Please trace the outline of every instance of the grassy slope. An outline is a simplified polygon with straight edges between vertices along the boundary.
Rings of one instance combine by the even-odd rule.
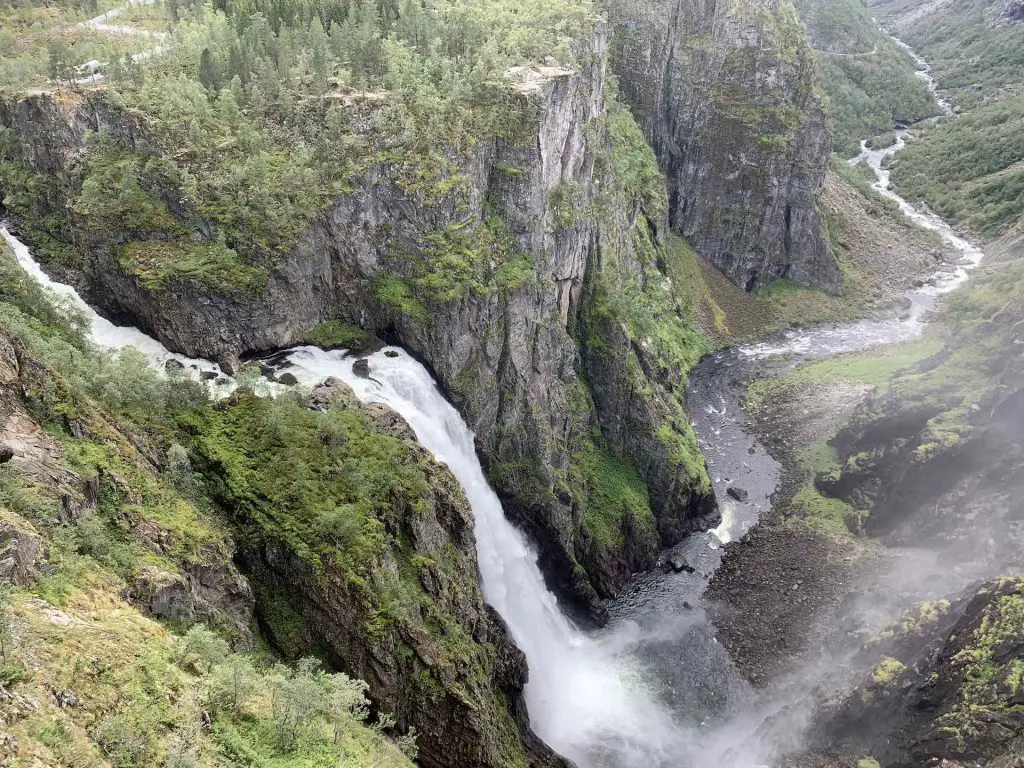
[[[5,245],[0,255],[0,341],[18,349],[19,371],[5,370],[4,393],[8,407],[29,409],[5,425],[23,444],[17,460],[0,468],[0,523],[42,539],[48,566],[32,581],[21,584],[0,601],[13,626],[0,665],[0,706],[0,739],[13,766],[176,765],[268,764],[298,766],[344,759],[351,766],[405,766],[410,762],[383,734],[364,724],[361,688],[342,676],[277,667],[268,654],[230,653],[224,639],[208,631],[197,658],[194,633],[182,638],[187,623],[160,624],[124,598],[145,570],[184,574],[194,563],[230,564],[230,527],[204,497],[202,477],[174,470],[167,444],[176,436],[168,414],[206,407],[184,383],[159,379],[132,355],[116,361],[85,348],[77,321],[58,309],[15,264]],[[90,477],[98,489],[98,504],[68,520],[65,504]],[[279,702],[281,693],[305,690],[306,709],[297,715]],[[223,704],[224,687],[230,679],[244,693]],[[71,690],[78,704],[61,708],[55,696]],[[225,619],[223,637],[239,639]],[[214,716],[207,727],[200,720],[204,710]],[[365,553],[354,546],[346,562]],[[357,531],[371,524],[365,516]]]

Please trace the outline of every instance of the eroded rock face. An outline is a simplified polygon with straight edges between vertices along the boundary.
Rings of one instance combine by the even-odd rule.
[[[613,594],[635,570],[653,566],[659,537],[625,543],[608,566],[589,561],[582,529],[585,501],[565,488],[574,440],[599,429],[625,461],[634,463],[650,487],[661,539],[671,544],[697,525],[694,518],[710,510],[710,498],[695,477],[682,477],[666,444],[624,428],[629,413],[664,419],[669,410],[664,401],[681,397],[656,361],[648,361],[639,375],[651,377],[642,388],[606,385],[603,367],[588,364],[584,383],[579,346],[572,333],[582,311],[584,285],[600,263],[600,251],[621,248],[620,258],[636,260],[639,279],[654,265],[639,266],[627,237],[615,242],[600,239],[597,216],[579,213],[595,209],[602,192],[594,164],[608,142],[598,133],[605,115],[606,43],[604,27],[598,24],[576,70],[528,69],[515,73],[509,108],[519,125],[507,138],[484,140],[451,159],[463,183],[440,195],[411,186],[402,167],[372,165],[353,184],[355,191],[339,198],[310,225],[297,248],[271,263],[266,287],[257,298],[176,283],[154,292],[118,265],[114,249],[133,233],[90,232],[64,202],[58,206],[86,263],[61,277],[77,285],[89,301],[110,315],[126,317],[173,349],[235,365],[243,352],[285,347],[301,339],[318,322],[339,318],[401,344],[426,362],[477,436],[477,447],[509,515],[531,534],[552,587],[590,613],[599,611],[599,596]],[[383,276],[413,286],[426,237],[482,224],[495,213],[520,251],[529,256],[528,272],[510,285],[438,299],[416,292],[414,306],[386,300],[377,288]],[[144,126],[93,92],[66,108],[45,96],[0,103],[0,120],[22,138],[26,161],[37,172],[62,175],[91,132],[103,128],[127,147],[143,146]],[[617,333],[605,345],[620,358],[635,358],[629,338]],[[638,212],[618,209],[601,215],[635,224]],[[600,403],[588,402],[588,384],[602,394]],[[685,430],[686,419],[679,418],[665,430]]]
[[[917,615],[897,626],[863,651],[860,658],[870,669],[859,682],[839,693],[822,707],[808,734],[809,746],[851,756],[872,755],[884,766],[941,765],[1012,767],[1018,765],[1024,740],[1024,719],[1019,711],[1024,699],[1017,676],[1020,654],[1024,644],[1024,624],[1020,619],[1024,605],[1024,584],[1018,578],[1005,578],[976,585],[957,601],[926,604]]]
[[[428,492],[416,499],[397,497],[389,510],[378,510],[390,541],[370,573],[357,577],[329,556],[316,568],[286,543],[266,534],[243,536],[242,560],[260,595],[257,610],[272,642],[288,655],[325,654],[335,666],[368,682],[375,704],[396,716],[400,730],[413,726],[418,731],[419,764],[433,768],[452,766],[487,768],[518,764],[556,768],[569,767],[531,733],[522,696],[528,673],[525,657],[513,644],[500,617],[484,601],[479,585],[472,510],[454,475],[420,446],[403,418],[382,404],[359,405],[345,383],[332,379],[311,392],[311,405],[318,410],[343,409],[356,412],[370,425],[405,444],[401,461],[420,467],[426,474]],[[283,603],[289,605],[287,622],[281,619]],[[412,612],[402,601],[417,600]]]
[[[35,576],[39,562],[43,557],[44,546],[41,539],[28,522],[13,514],[0,510],[0,579],[6,579],[16,584],[26,584]]]
[[[129,597],[151,615],[161,618],[189,623],[203,622],[215,627],[231,622],[232,647],[238,651],[253,650],[254,639],[250,629],[255,603],[253,592],[247,580],[228,563],[212,562],[193,565],[186,574],[173,573],[151,566],[143,566],[135,581]]]
[[[812,91],[813,55],[791,4],[786,0],[761,0],[743,3],[726,0],[611,0],[607,5],[613,29],[612,62],[624,96],[656,153],[669,184],[669,224],[683,234],[699,254],[719,267],[734,283],[750,291],[780,276],[835,292],[841,285],[840,271],[827,246],[816,199],[822,188],[831,145],[821,105]]]

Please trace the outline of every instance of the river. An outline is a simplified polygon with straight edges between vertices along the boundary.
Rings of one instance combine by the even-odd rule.
[[[583,768],[749,767],[771,756],[737,752],[736,743],[756,725],[757,697],[734,671],[706,616],[700,599],[708,580],[720,562],[722,545],[743,535],[769,507],[779,478],[779,465],[745,428],[741,402],[746,383],[766,357],[784,355],[796,361],[903,341],[919,335],[938,296],[962,284],[982,254],[938,217],[915,208],[890,190],[886,160],[905,146],[906,131],[900,131],[894,145],[881,151],[863,147],[855,162],[866,162],[876,174],[875,189],[897,202],[905,215],[938,234],[959,258],[907,295],[911,309],[905,317],[793,330],[708,356],[691,374],[688,396],[694,427],[707,461],[724,519],[717,529],[690,537],[675,550],[695,568],[694,573],[655,571],[638,577],[610,607],[611,623],[601,631],[583,632],[565,616],[544,584],[532,547],[507,519],[479,464],[467,424],[441,394],[426,369],[400,349],[388,348],[369,357],[373,379],[355,376],[349,355],[306,346],[285,351],[265,361],[310,386],[332,376],[346,380],[362,402],[384,402],[404,416],[423,445],[451,468],[469,497],[475,514],[478,555],[485,598],[502,614],[531,669],[526,697],[533,727],[543,739]],[[215,363],[176,354],[135,328],[116,326],[94,312],[71,287],[50,280],[23,245],[4,228],[0,232],[14,250],[18,262],[28,273],[89,315],[92,341],[103,348],[138,347],[160,371],[172,360],[209,383],[215,396],[229,392],[234,384]],[[725,494],[731,485],[749,494],[742,504]]]

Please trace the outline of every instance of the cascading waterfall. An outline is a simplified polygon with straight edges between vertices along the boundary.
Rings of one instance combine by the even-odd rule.
[[[370,356],[372,380],[352,374],[352,358],[341,351],[327,351],[307,345],[287,352],[285,369],[293,373],[302,385],[313,386],[332,376],[347,382],[362,402],[382,402],[403,416],[414,430],[420,443],[451,469],[462,486],[474,511],[478,559],[485,598],[503,616],[517,645],[525,653],[531,675],[525,694],[533,728],[548,744],[583,767],[649,768],[676,763],[688,740],[667,712],[664,705],[650,694],[654,681],[646,680],[630,654],[622,652],[636,641],[635,625],[625,624],[618,632],[595,638],[583,633],[568,620],[545,585],[532,548],[506,518],[498,498],[486,480],[474,448],[473,434],[456,410],[444,398],[427,370],[402,350],[391,348]],[[28,248],[2,227],[0,233],[14,251],[17,261],[32,277],[88,316],[91,341],[111,350],[133,345],[145,354],[156,369],[163,370],[168,360],[175,360],[194,373],[216,373],[222,394],[230,391],[234,384],[214,362],[177,355],[136,328],[117,326],[97,314],[72,287],[51,280],[34,261]]]
[[[625,595],[625,615],[654,614],[656,619],[640,628],[633,620],[618,621],[612,630],[599,635],[584,634],[562,614],[553,595],[546,589],[531,546],[505,517],[498,498],[488,484],[475,453],[473,435],[456,410],[444,399],[427,370],[401,350],[387,349],[369,357],[372,379],[353,375],[351,356],[302,346],[276,357],[275,364],[290,371],[303,385],[315,385],[332,376],[347,381],[361,401],[385,403],[408,420],[421,444],[450,467],[465,491],[474,511],[478,558],[485,598],[504,618],[515,641],[526,655],[531,676],[525,692],[534,731],[556,750],[584,768],[655,768],[685,765],[746,767],[757,763],[756,730],[763,717],[736,717],[713,728],[696,730],[677,721],[663,695],[680,664],[696,667],[702,663],[726,667],[730,663],[721,651],[690,643],[688,630],[696,626],[715,642],[702,615],[680,626],[680,607],[691,608],[684,597],[698,604],[704,578],[650,574],[633,606]],[[850,163],[865,161],[876,174],[875,190],[897,202],[906,216],[936,233],[961,256],[956,268],[940,271],[925,285],[907,294],[912,307],[907,318],[799,329],[718,354],[710,362],[720,367],[777,354],[808,358],[859,350],[916,337],[937,297],[962,284],[983,254],[937,216],[915,208],[891,191],[885,160],[903,148],[906,131],[898,131],[895,145],[882,150],[863,149]],[[706,574],[717,565],[717,546],[750,527],[770,498],[773,462],[743,434],[738,394],[727,403],[716,381],[708,381],[709,392],[691,392],[709,405],[706,413],[695,413],[695,426],[713,465],[713,453],[740,484],[759,493],[749,506],[726,503],[721,527],[703,536],[694,536],[682,545],[690,562],[710,561]],[[19,241],[0,226],[20,265],[33,277],[89,317],[92,342],[115,350],[131,345],[142,351],[159,371],[172,359],[196,375],[212,379],[213,394],[227,394],[235,385],[214,362],[177,355],[136,328],[116,326],[94,312],[71,287],[50,280]],[[660,666],[642,662],[645,643],[667,642],[674,650]],[[698,688],[723,687],[707,678],[683,683],[682,700]],[[731,478],[716,475],[714,481],[720,499]],[[926,68],[920,73],[934,93],[935,85]],[[744,755],[737,747],[749,741],[755,743]]]
[[[627,628],[598,640],[581,632],[566,618],[545,585],[534,552],[521,533],[507,520],[497,497],[486,480],[474,448],[473,434],[456,410],[443,397],[427,370],[401,350],[391,349],[370,356],[371,379],[354,376],[350,359],[337,351],[329,352],[313,347],[301,347],[287,354],[288,369],[302,383],[313,385],[332,375],[347,382],[362,402],[383,402],[409,421],[421,444],[452,470],[465,491],[474,511],[478,558],[485,598],[504,618],[516,643],[527,656],[530,674],[526,697],[533,728],[549,745],[582,766],[603,765],[625,768],[653,768],[678,757],[683,744],[681,732],[666,712],[664,704],[651,697],[652,686],[624,650],[632,642]]]

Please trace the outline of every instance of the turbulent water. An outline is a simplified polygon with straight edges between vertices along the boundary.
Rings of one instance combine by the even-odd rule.
[[[353,358],[342,351],[325,351],[315,347],[300,347],[274,357],[276,367],[292,372],[302,385],[313,386],[332,376],[347,381],[362,402],[384,402],[407,419],[421,444],[449,466],[465,491],[474,511],[478,557],[485,599],[503,616],[516,643],[526,655],[531,675],[525,694],[534,730],[557,751],[584,766],[613,766],[617,768],[653,768],[672,764],[690,742],[657,695],[657,681],[649,677],[649,668],[632,652],[640,635],[636,623],[623,623],[614,631],[588,636],[570,622],[544,584],[533,549],[505,517],[498,498],[488,484],[474,449],[473,435],[457,411],[444,399],[427,370],[400,349],[388,348],[369,357],[372,380],[352,374]],[[214,362],[177,355],[136,328],[116,326],[92,310],[72,287],[50,280],[23,244],[2,227],[0,233],[13,249],[18,262],[31,276],[89,317],[91,341],[112,350],[133,345],[146,355],[157,370],[163,370],[172,359],[197,375],[215,376],[222,393],[230,391],[233,383]]]
[[[584,768],[655,768],[673,766],[753,766],[758,759],[733,750],[737,742],[749,743],[766,710],[755,707],[756,697],[734,671],[705,616],[700,598],[708,579],[720,562],[720,546],[742,535],[770,505],[780,466],[743,428],[741,396],[751,371],[765,357],[781,355],[802,359],[859,350],[916,337],[939,296],[962,284],[983,255],[937,216],[915,208],[891,191],[886,161],[905,145],[906,131],[898,131],[895,145],[882,150],[863,149],[850,163],[866,162],[876,174],[875,189],[898,204],[905,215],[938,234],[958,258],[907,296],[910,308],[904,318],[794,330],[711,356],[692,372],[689,399],[695,426],[724,516],[718,529],[690,537],[675,551],[696,569],[694,573],[650,573],[637,578],[610,607],[612,625],[599,633],[584,633],[567,619],[545,586],[532,547],[505,517],[499,501],[484,477],[469,428],[420,364],[399,349],[382,350],[369,358],[372,379],[355,376],[346,353],[303,346],[274,357],[274,366],[292,372],[302,385],[315,385],[332,376],[347,381],[361,401],[386,403],[408,421],[422,444],[450,467],[464,489],[474,511],[478,557],[485,597],[500,613],[529,662],[530,678],[525,694],[534,730],[552,747]],[[136,328],[116,326],[94,312],[71,287],[50,281],[22,243],[0,227],[22,268],[89,318],[92,342],[107,348],[138,347],[160,371],[171,361],[210,381],[215,394],[229,392],[234,383],[213,362],[176,355]],[[728,487],[743,488],[749,495],[744,503],[728,498]],[[919,58],[922,76],[934,93],[935,83]]]

